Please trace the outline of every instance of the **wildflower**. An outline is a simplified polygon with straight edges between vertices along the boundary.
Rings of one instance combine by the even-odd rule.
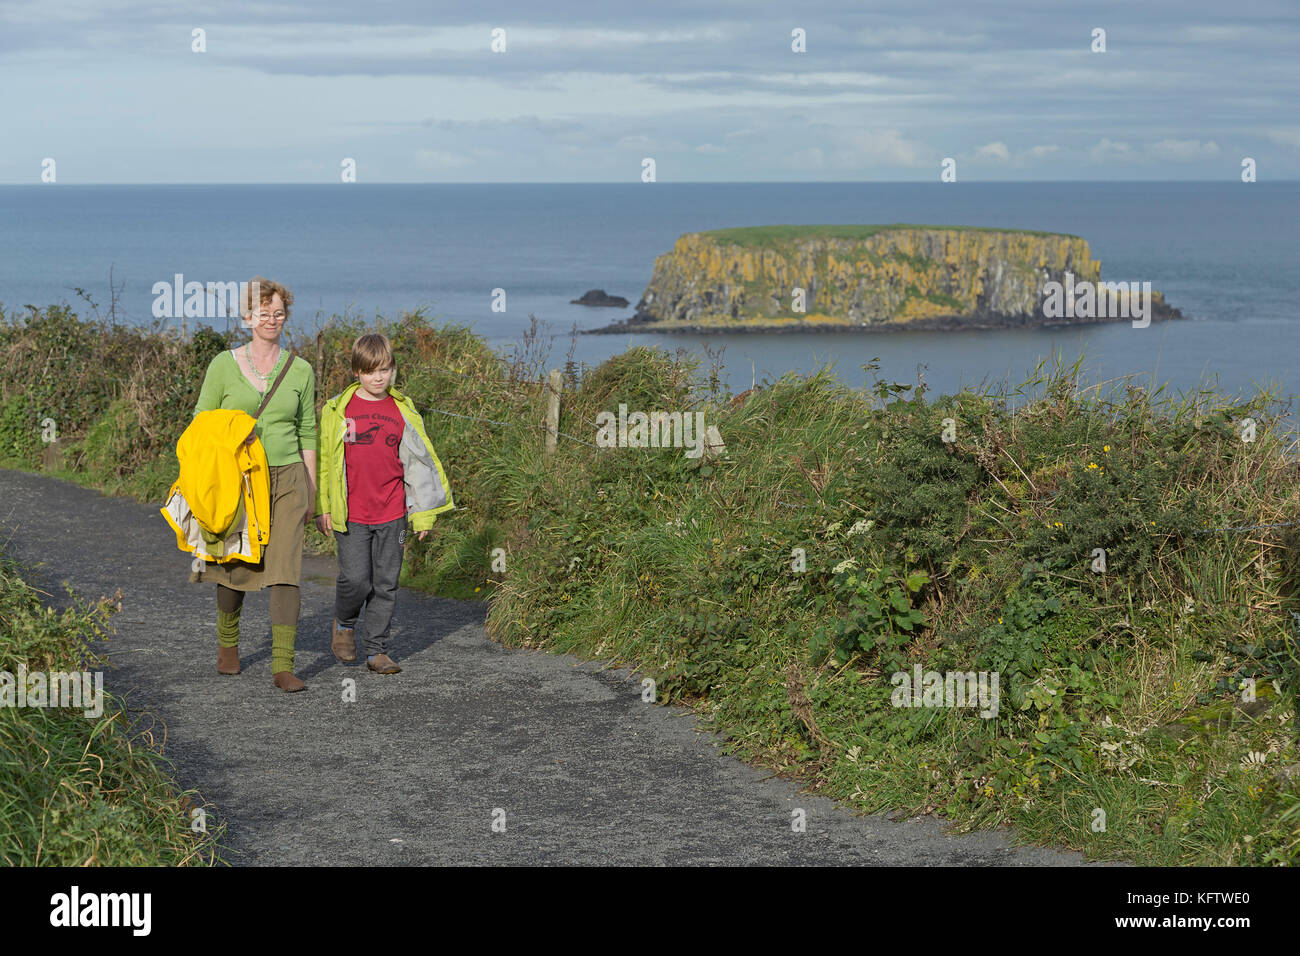
[[[1097,469],[1100,467],[1096,463],[1090,462],[1087,467],[1091,470],[1093,469]]]
[[[481,587],[477,587],[474,589],[475,593],[479,592],[481,589]]]
[[[832,567],[833,573],[839,573],[848,569],[857,569],[857,559],[849,558]]]
[[[852,526],[848,533],[849,537],[850,536],[868,531],[874,526],[874,520],[869,519],[867,520],[859,520]]]
[[[1107,453],[1111,450],[1109,445],[1105,445],[1102,450]]]

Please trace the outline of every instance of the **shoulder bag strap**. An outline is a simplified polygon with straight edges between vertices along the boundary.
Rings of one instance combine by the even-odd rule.
[[[288,373],[296,357],[296,352],[291,350],[288,359],[283,368],[267,392],[253,417],[256,419],[259,418],[267,406],[276,390]]]

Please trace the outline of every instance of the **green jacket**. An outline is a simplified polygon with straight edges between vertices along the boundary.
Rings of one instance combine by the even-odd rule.
[[[407,516],[414,532],[430,530],[439,514],[455,507],[445,472],[428,436],[422,419],[410,399],[391,387],[389,392],[407,423],[398,450],[404,474]],[[330,514],[333,531],[347,532],[347,484],[344,451],[347,423],[344,413],[360,382],[354,382],[339,395],[326,401],[320,414],[318,479],[315,515]]]

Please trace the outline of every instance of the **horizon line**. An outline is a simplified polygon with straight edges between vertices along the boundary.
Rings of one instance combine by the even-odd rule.
[[[932,178],[888,180],[677,180],[649,183],[619,180],[595,181],[433,181],[354,182],[348,183],[334,181],[208,182],[77,182],[72,183],[0,182],[0,188],[15,187],[47,188],[52,187],[119,186],[136,187],[199,186],[413,186],[527,185],[531,186],[602,185],[650,186],[663,185],[884,185],[933,184],[946,186],[966,184],[990,185],[995,184],[1010,184],[1015,185],[1105,183],[1114,184],[1230,184],[1240,182],[1239,176],[1220,179],[1039,179],[1029,180],[993,179],[959,180],[954,183],[944,183]],[[1243,185],[1256,185],[1260,183],[1300,183],[1298,178],[1261,180]]]

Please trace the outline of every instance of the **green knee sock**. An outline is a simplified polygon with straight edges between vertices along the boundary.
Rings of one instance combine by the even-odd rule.
[[[294,648],[296,637],[297,625],[272,625],[272,674],[284,671],[292,672],[294,660]]]
[[[239,624],[242,609],[231,612],[218,611],[217,629],[219,646],[228,648],[238,646],[239,640]]]

